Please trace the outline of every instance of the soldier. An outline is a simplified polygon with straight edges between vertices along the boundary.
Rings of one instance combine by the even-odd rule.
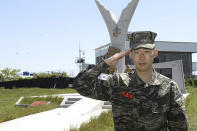
[[[134,32],[127,37],[130,41],[130,49],[116,54],[109,58],[102,61],[98,64],[89,68],[86,70],[78,74],[75,80],[75,87],[80,94],[94,99],[102,100],[111,102],[112,106],[113,117],[114,123],[114,131],[167,131],[167,129],[171,131],[188,131],[188,123],[187,116],[184,103],[184,99],[177,84],[172,80],[156,72],[152,65],[153,59],[158,56],[158,51],[155,47],[155,43],[154,41],[157,34],[153,32],[149,31],[143,31],[139,32]],[[102,73],[106,73],[109,71],[109,67],[114,67],[118,61],[120,59],[126,55],[129,55],[133,61],[136,68],[136,70],[131,72],[125,73],[117,73],[105,75],[105,77],[97,77]]]

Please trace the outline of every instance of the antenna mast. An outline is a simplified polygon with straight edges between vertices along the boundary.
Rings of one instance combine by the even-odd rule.
[[[77,63],[79,67],[79,71],[81,72],[83,68],[82,67],[85,62],[85,56],[84,58],[85,52],[86,51],[82,51],[80,47],[80,40],[79,43],[79,57],[76,57],[75,59],[75,63]],[[83,58],[82,56],[83,54]]]

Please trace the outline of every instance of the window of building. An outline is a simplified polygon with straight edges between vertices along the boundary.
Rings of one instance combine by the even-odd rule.
[[[172,68],[156,68],[155,70],[159,73],[172,79]]]
[[[167,62],[171,61],[171,56],[167,55],[164,56],[164,61]]]
[[[187,57],[187,55],[180,55],[180,59],[181,59],[183,64],[186,65],[184,64],[188,64]]]

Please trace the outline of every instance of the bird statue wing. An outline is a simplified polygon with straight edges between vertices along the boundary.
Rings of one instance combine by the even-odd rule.
[[[117,25],[117,20],[114,14],[109,10],[102,5],[99,1],[95,0],[96,3],[99,9],[99,10],[101,13],[107,26],[110,36],[111,41],[113,36],[113,31],[114,29]]]
[[[124,8],[121,14],[117,24],[118,26],[121,30],[121,32],[127,33],[130,22],[133,15],[138,4],[139,0],[134,0],[129,3],[128,4],[126,8]]]

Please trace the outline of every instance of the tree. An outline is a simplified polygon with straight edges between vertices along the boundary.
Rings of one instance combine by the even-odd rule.
[[[22,78],[18,75],[19,74],[17,73],[21,71],[18,69],[14,69],[6,68],[2,70],[0,70],[0,81],[7,81],[12,80],[16,80],[20,78]]]

